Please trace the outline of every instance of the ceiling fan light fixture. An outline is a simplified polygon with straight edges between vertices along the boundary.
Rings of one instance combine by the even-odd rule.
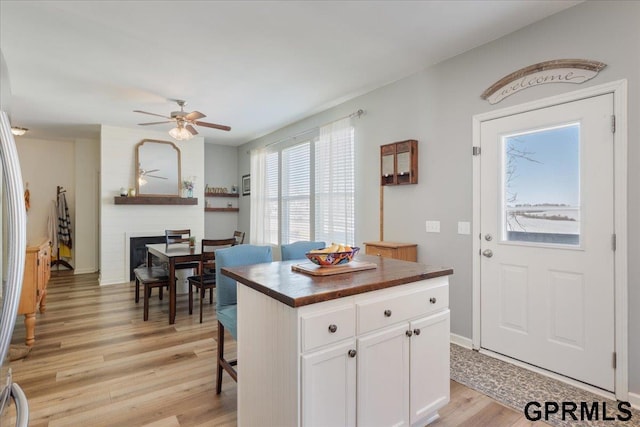
[[[23,136],[28,130],[27,128],[17,127],[11,127],[11,133],[16,136]]]
[[[174,122],[177,126],[169,131],[170,136],[177,140],[188,140],[199,133],[195,128],[200,126],[210,128],[226,131],[230,131],[231,127],[229,126],[199,121],[203,118],[207,116],[198,111],[188,112],[184,111],[185,101],[181,100],[172,100],[179,105],[181,111],[174,111],[167,115],[153,113],[140,110],[132,110],[135,112],[164,118],[166,120],[155,122],[139,123],[140,126],[154,125]]]
[[[169,131],[169,135],[175,139],[180,141],[183,140],[188,140],[192,138],[193,136],[188,130],[183,127],[179,125],[177,127],[173,128]]]

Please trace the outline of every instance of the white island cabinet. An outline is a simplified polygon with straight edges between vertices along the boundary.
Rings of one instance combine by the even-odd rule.
[[[227,269],[227,274],[238,280],[238,426],[363,426],[424,426],[438,418],[437,411],[449,401],[449,334],[448,275],[453,272],[449,269],[428,267],[402,261],[367,256],[358,258],[377,263],[377,269],[319,278],[291,271],[291,261]],[[409,271],[402,271],[408,264],[413,265]]]

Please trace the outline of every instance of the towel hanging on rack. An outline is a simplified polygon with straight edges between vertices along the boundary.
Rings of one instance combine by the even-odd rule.
[[[65,195],[65,193],[61,191],[58,195],[57,211],[58,215],[58,238],[59,244],[63,244],[70,249],[72,248],[71,227],[71,221]]]

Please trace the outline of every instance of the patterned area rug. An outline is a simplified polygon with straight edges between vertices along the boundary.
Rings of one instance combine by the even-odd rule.
[[[640,411],[626,405],[580,389],[548,377],[456,345],[451,343],[451,379],[480,392],[535,419],[542,421],[554,426],[640,427]],[[545,418],[545,401],[552,412],[557,403],[558,411]],[[563,405],[565,409],[563,418]]]

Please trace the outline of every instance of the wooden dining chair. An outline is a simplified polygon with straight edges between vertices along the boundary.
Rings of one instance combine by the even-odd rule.
[[[199,304],[200,324],[203,320],[203,302],[207,288],[210,292],[209,301],[213,305],[213,289],[216,285],[216,280],[215,271],[212,273],[208,273],[209,270],[204,268],[205,266],[215,269],[215,250],[235,245],[235,238],[229,238],[227,239],[203,239],[201,243],[200,270],[200,274],[192,276],[188,278],[189,286],[189,313],[191,316],[193,309],[193,289],[197,289],[199,296]]]
[[[236,281],[221,274],[221,268],[271,262],[272,260],[271,246],[237,245],[228,248],[220,249],[215,252],[216,264],[216,312],[218,323],[217,338],[218,342],[217,357],[217,372],[216,393],[221,394],[223,368],[237,383],[237,372],[234,368],[237,364],[237,360],[228,361],[224,357],[224,346],[225,328],[237,340],[237,302]]]
[[[301,259],[306,259],[305,254],[311,250],[325,248],[326,246],[325,242],[321,241],[300,241],[289,244],[285,244],[281,246],[281,257],[282,261],[294,260]]]
[[[165,241],[167,249],[172,245],[179,244],[189,244],[191,236],[191,232],[190,229],[183,229],[179,230],[165,230]],[[200,262],[185,262],[183,263],[176,263],[175,268],[176,270],[181,269],[194,269],[197,274],[199,274],[199,270]]]
[[[236,244],[238,245],[243,244],[245,236],[245,232],[235,230],[233,236],[236,240]]]

